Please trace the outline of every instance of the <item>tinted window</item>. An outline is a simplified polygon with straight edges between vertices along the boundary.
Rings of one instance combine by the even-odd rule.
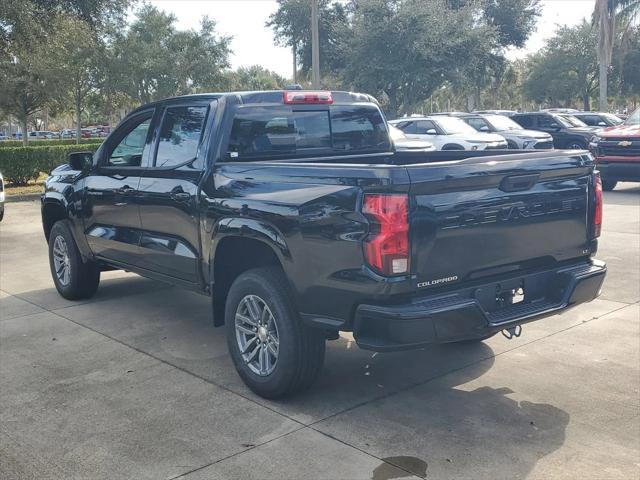
[[[343,150],[347,151],[358,150],[369,150],[373,149],[377,150],[389,148],[389,142],[388,133],[382,117],[376,109],[364,107],[340,107],[331,109],[331,128],[333,147],[334,150]]]
[[[149,111],[136,118],[129,123],[124,125],[120,134],[116,136],[122,139],[117,144],[108,157],[107,164],[111,166],[140,166],[144,151],[147,144],[147,139],[153,111]]]
[[[259,157],[275,157],[299,153],[305,155],[374,150],[388,150],[390,146],[385,124],[378,110],[370,107],[332,107],[328,110],[297,110],[284,106],[245,107],[239,109],[234,118],[228,148],[228,158],[241,160]]]
[[[181,106],[166,109],[161,126],[155,164],[156,167],[168,167],[183,164],[196,158],[208,107],[202,106]]]
[[[534,120],[532,116],[528,115],[523,115],[521,116],[516,116],[512,117],[513,120],[520,125],[525,128],[529,128],[533,127],[534,123],[533,120]]]
[[[417,130],[417,122],[405,122],[401,124],[396,125],[406,134],[415,134]]]
[[[578,118],[587,125],[590,126],[597,126],[598,124],[601,120],[598,116],[590,115],[582,115],[580,116],[576,118]]]
[[[416,128],[415,133],[418,134],[427,134],[428,130],[435,130],[436,128],[435,124],[431,121],[425,120],[421,120],[417,122],[416,123]]]
[[[480,132],[484,126],[484,131],[488,131],[490,130],[490,126],[489,125],[484,119],[480,118],[468,118],[470,119],[466,119],[467,123]]]

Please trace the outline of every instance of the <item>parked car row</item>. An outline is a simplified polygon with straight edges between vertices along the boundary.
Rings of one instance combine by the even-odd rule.
[[[58,132],[45,130],[32,131],[28,133],[28,140],[52,139],[61,138],[63,139],[76,138],[76,129],[63,129]],[[100,137],[100,138],[108,136],[112,128],[108,126],[97,126],[99,127],[85,128],[81,129],[81,138],[93,138]],[[0,140],[18,140],[22,138],[22,134],[20,131],[9,136],[0,132]]]
[[[623,121],[618,117],[609,113],[589,112],[561,108],[523,113],[507,110],[483,110],[470,113],[460,112],[450,112],[434,113],[427,116],[414,115],[390,121],[390,124],[398,128],[408,138],[429,142],[438,150],[460,150],[511,149],[550,149],[554,148],[583,150],[588,148],[593,135],[604,128],[620,125]]]

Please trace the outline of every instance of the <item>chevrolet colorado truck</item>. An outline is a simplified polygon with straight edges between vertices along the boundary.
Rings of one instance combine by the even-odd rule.
[[[602,189],[591,155],[586,151],[453,151],[427,152],[395,151],[383,113],[372,96],[357,93],[286,91],[188,95],[142,106],[123,120],[95,153],[75,153],[47,179],[42,200],[42,221],[49,248],[51,273],[58,292],[67,299],[89,298],[97,290],[102,270],[122,269],[211,296],[214,325],[225,327],[229,351],[239,375],[254,392],[269,399],[289,395],[311,385],[323,366],[326,339],[335,339],[341,331],[352,332],[359,347],[375,351],[413,349],[444,342],[480,341],[500,332],[518,335],[521,325],[598,297],[607,267],[594,258],[602,221]]]
[[[625,181],[640,182],[640,109],[638,109],[625,120],[624,124],[603,129],[596,133],[591,140],[590,147],[596,159],[597,165],[602,177],[603,189],[609,191],[614,189],[619,181]]]

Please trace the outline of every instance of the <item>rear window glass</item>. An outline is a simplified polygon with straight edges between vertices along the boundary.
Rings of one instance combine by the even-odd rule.
[[[239,109],[234,118],[229,142],[227,158],[231,160],[249,160],[259,158],[277,158],[294,154],[306,156],[341,153],[354,153],[370,151],[387,151],[390,147],[388,135],[384,121],[379,111],[373,107],[357,106],[333,107],[324,110],[296,109],[286,106],[243,107]]]

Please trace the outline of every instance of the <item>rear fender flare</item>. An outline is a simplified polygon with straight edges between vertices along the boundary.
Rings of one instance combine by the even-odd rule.
[[[219,220],[214,228],[212,236],[209,263],[209,283],[214,282],[213,271],[213,267],[218,247],[223,239],[231,237],[248,238],[259,241],[267,245],[275,254],[286,273],[288,267],[292,261],[291,253],[284,236],[277,227],[267,222],[244,218],[230,217]]]

